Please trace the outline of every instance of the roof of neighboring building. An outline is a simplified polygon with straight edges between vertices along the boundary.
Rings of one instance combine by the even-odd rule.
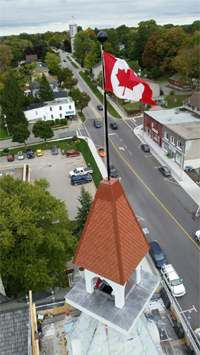
[[[101,61],[99,62],[95,65],[91,68],[94,69],[102,65]]]
[[[178,123],[166,125],[164,126],[166,127],[183,138],[183,139],[188,140],[196,139],[200,139],[200,119],[199,122],[191,122],[188,126],[188,122],[182,123],[181,124],[181,125]]]
[[[68,95],[66,91],[61,91],[59,92],[55,92],[53,93],[55,98],[65,98],[66,97],[67,99]]]
[[[37,54],[29,54],[31,55],[26,55],[26,60],[33,59],[35,61],[39,60],[38,59]]]
[[[49,75],[50,76],[46,76],[46,78],[47,80],[55,83],[56,82],[57,84],[58,78],[57,76],[53,76]]]
[[[31,59],[29,59],[20,64],[24,66],[25,65],[32,63],[37,63],[37,60]]]
[[[38,108],[46,106],[52,106],[60,104],[70,103],[74,103],[74,101],[69,97],[64,93],[66,92],[56,92],[58,93],[53,93],[56,100],[54,101],[41,101],[38,103],[34,103],[29,106],[27,106],[23,107],[23,111],[27,111]],[[60,97],[60,101],[58,100]],[[58,95],[55,95],[56,94]]]
[[[152,83],[160,85],[160,83],[154,80],[143,77],[139,77],[140,80],[143,81]]]
[[[185,122],[190,122],[188,123],[196,122],[200,123],[200,120],[197,118],[193,116],[192,112],[180,107],[181,108],[177,108],[155,111],[145,111],[145,114],[154,119],[163,125],[168,125],[177,123],[181,124]]]
[[[200,110],[200,92],[197,92],[195,93],[191,96],[183,101],[184,105],[187,105],[188,104],[197,108]]]
[[[169,80],[179,81],[180,79],[175,75],[174,75],[170,77]]]
[[[123,286],[130,276],[147,253],[150,248],[149,244],[135,215],[127,199],[120,183],[117,179],[110,178],[110,181],[105,180],[101,181],[98,188],[80,240],[72,263],[74,263]]]

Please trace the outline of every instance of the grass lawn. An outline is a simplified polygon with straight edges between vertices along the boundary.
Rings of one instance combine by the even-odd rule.
[[[51,149],[52,146],[55,145],[66,153],[66,150],[70,150],[72,149],[79,150],[82,154],[86,163],[86,167],[90,166],[93,170],[92,178],[97,189],[99,183],[102,179],[102,176],[99,170],[95,160],[85,140],[81,139],[79,143],[75,143],[72,145],[67,145],[68,142],[72,140],[68,139],[67,139],[65,140],[55,142],[41,143],[33,145],[29,145],[30,148],[31,146],[34,152],[38,149],[42,149],[43,151]],[[11,154],[17,155],[18,151],[23,151],[21,152],[26,153],[26,148],[24,147],[14,148],[16,149],[9,148]],[[1,150],[0,155],[1,156],[7,156],[7,154],[4,154]]]
[[[170,76],[171,77],[173,75],[172,72],[168,71],[164,73],[164,75],[159,78],[158,79],[157,81],[162,83],[163,82],[168,82]]]
[[[98,89],[94,86],[86,75],[81,71],[79,73],[80,75],[96,96],[100,101],[103,105],[103,96]],[[110,114],[114,117],[117,118],[121,118],[121,117],[113,107],[107,100],[107,109]]]
[[[132,103],[123,103],[122,106],[125,110],[130,110],[128,109],[133,110],[139,110],[141,107],[141,102],[136,102]]]
[[[185,95],[187,94],[183,95],[169,95],[165,98],[165,102],[166,100],[168,104],[167,103],[167,108],[173,108],[178,107],[183,105],[183,100],[184,100],[192,95],[190,94]]]
[[[7,130],[1,127],[0,128],[0,140],[9,139],[7,132]]]

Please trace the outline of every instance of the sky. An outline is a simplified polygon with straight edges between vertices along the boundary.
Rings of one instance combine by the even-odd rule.
[[[168,24],[179,25],[190,24],[200,19],[200,0],[156,0],[152,1],[148,0],[101,0],[99,1],[89,0],[6,0],[0,0],[0,36],[17,35],[24,32],[29,34],[60,31],[69,30],[69,24],[74,23],[82,27],[84,31],[89,27],[94,29],[95,27],[99,29],[116,28],[123,24],[129,27],[137,27],[140,21],[145,21],[153,19],[160,25]]]

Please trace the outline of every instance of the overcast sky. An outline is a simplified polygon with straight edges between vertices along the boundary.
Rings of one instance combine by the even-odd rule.
[[[25,32],[30,34],[37,33],[43,33],[47,31],[60,31],[69,30],[69,24],[74,23],[82,27],[84,31],[88,27],[101,29],[110,28],[115,28],[123,24],[129,27],[133,26],[137,27],[140,21],[144,21],[154,19],[158,24],[162,25],[171,23],[175,25],[191,24],[200,18],[200,0],[156,0],[152,1],[148,0],[100,0],[98,1],[90,0],[0,0],[0,36],[15,35]]]

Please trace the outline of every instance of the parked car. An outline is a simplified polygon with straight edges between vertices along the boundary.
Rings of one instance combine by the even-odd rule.
[[[9,153],[9,148],[3,148],[3,153]]]
[[[101,147],[97,149],[98,152],[101,157],[107,156],[106,155],[106,153],[103,147]]]
[[[199,230],[195,232],[195,237],[198,242],[200,242],[200,230]]]
[[[19,160],[23,160],[25,157],[23,152],[21,151],[20,150],[17,154],[18,161]]]
[[[75,176],[80,176],[80,175],[82,176],[90,174],[94,173],[93,172],[93,171],[91,168],[87,168],[79,167],[69,172],[69,175],[70,177]]]
[[[118,176],[118,173],[115,167],[113,166],[115,165],[109,165],[110,175],[110,176],[114,178]]]
[[[71,184],[73,185],[77,185],[81,184],[90,183],[92,180],[93,179],[89,176],[72,176],[71,179]]]
[[[27,148],[26,151],[28,160],[29,159],[36,157],[34,155],[34,153],[32,149],[33,148]]]
[[[169,168],[165,166],[160,166],[159,169],[162,173],[164,176],[171,176],[171,172]]]
[[[36,154],[38,157],[43,155],[43,153],[41,149],[37,149],[39,150],[36,150]]]
[[[146,152],[150,152],[150,148],[148,144],[141,144],[141,146],[140,146],[142,150]]]
[[[168,287],[172,293],[174,297],[179,297],[183,296],[186,292],[186,291],[181,279],[179,277],[174,268],[171,264],[170,264],[163,266],[161,269],[161,274]]]
[[[96,128],[100,128],[101,126],[101,124],[99,120],[97,119],[94,120],[94,125]]]
[[[14,161],[14,154],[8,154],[7,157],[7,161],[9,162]]]
[[[97,105],[97,109],[101,111],[102,109],[103,111],[103,106],[101,105]]]
[[[67,158],[70,157],[79,156],[80,154],[80,152],[76,150],[67,150],[66,153]]]
[[[58,154],[58,150],[57,146],[53,146],[51,147],[52,153],[52,155],[57,155]]]
[[[113,122],[114,123],[110,123],[110,127],[113,129],[117,129],[118,127],[118,125],[117,124]]]
[[[151,247],[151,249],[149,251],[151,256],[157,267],[163,267],[166,263],[167,265],[167,260],[162,250],[157,242],[158,241],[154,241],[154,242],[149,243]]]

